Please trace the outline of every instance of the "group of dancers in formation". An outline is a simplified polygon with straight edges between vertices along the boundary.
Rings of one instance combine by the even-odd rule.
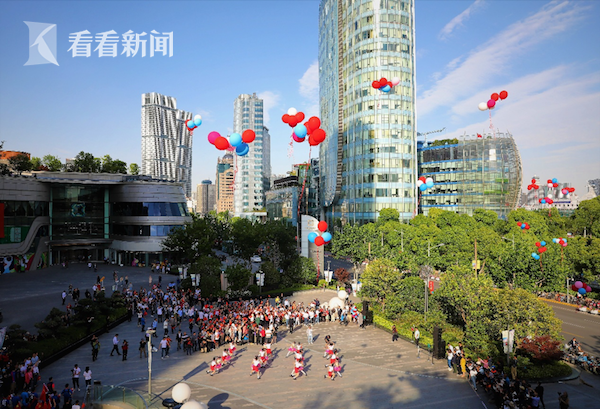
[[[324,365],[328,373],[322,376],[333,381],[337,377],[342,378],[339,352],[328,334],[325,338],[325,349],[323,357],[330,362]],[[274,358],[271,341],[267,341],[263,345],[259,352],[254,358],[251,365],[251,371],[250,376],[257,374],[257,379],[260,379],[262,375],[261,371],[270,366],[270,361]],[[294,381],[302,374],[307,377],[309,376],[305,371],[305,362],[303,345],[299,342],[292,342],[288,349],[286,358],[293,354],[294,358],[294,364],[290,376]],[[210,376],[214,376],[231,363],[236,351],[236,343],[230,342],[228,347],[223,350],[221,357],[213,357],[208,370],[206,371]]]

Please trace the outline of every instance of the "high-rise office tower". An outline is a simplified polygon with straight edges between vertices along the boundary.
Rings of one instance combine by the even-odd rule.
[[[396,208],[402,220],[412,218],[416,203],[416,144],[414,14],[414,0],[357,0],[351,1],[321,0],[319,14],[319,68],[320,110],[322,125],[328,137],[320,146],[321,198],[327,220],[339,219],[343,222],[362,223],[376,220],[382,208]],[[389,80],[397,76],[400,81],[388,94],[373,88],[372,82],[383,77]]]
[[[252,129],[256,135],[255,141],[249,144],[249,153],[245,156],[234,156],[237,172],[235,178],[234,201],[234,215],[240,216],[246,213],[258,211],[265,211],[265,193],[269,188],[269,181],[271,172],[270,159],[270,136],[268,130],[263,123],[263,100],[254,95],[242,94],[237,97],[234,103],[234,118],[233,131],[242,134],[244,130]]]
[[[197,186],[197,197],[196,212],[200,214],[206,214],[211,211],[216,210],[216,185],[213,185],[211,180],[204,180],[199,184]]]
[[[216,199],[217,213],[228,211],[231,214],[233,214],[233,187],[234,178],[233,155],[229,153],[218,159],[216,177],[216,192],[217,196]]]
[[[185,121],[192,118],[191,113],[177,109],[175,98],[155,93],[144,93],[142,97],[141,126],[142,140],[142,155],[141,174],[151,176],[155,178],[183,183],[186,196],[191,197],[192,190],[191,185],[192,155],[192,135],[185,125]]]

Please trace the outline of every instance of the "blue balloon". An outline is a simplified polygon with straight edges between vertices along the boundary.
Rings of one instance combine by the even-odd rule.
[[[301,124],[299,124],[294,127],[294,133],[298,138],[302,138],[306,137],[307,133],[307,129],[305,125]]]
[[[525,223],[524,225],[523,223],[521,226],[521,229],[525,229],[526,227]]]
[[[427,185],[426,184],[422,184],[419,188],[421,192],[423,192],[427,189]]]
[[[586,292],[585,288],[579,288],[578,290],[579,294],[584,295],[586,294]]]
[[[200,126],[202,123],[202,119],[200,118],[195,118],[193,121],[195,126]]]
[[[542,199],[541,203],[544,204],[546,204],[546,200],[544,199]]]
[[[557,178],[553,178],[552,181],[552,183],[558,183],[558,182]]]
[[[546,246],[546,242],[545,241],[541,241],[540,243],[542,247],[545,246]]]
[[[192,129],[195,128],[195,124],[193,120],[194,119],[190,120],[187,123],[188,128]]]
[[[430,181],[426,183],[426,186],[430,188],[434,186],[434,182],[432,181]]]
[[[229,137],[229,141],[231,145],[231,146],[236,147],[243,143],[242,140],[242,136],[238,133],[232,133]]]
[[[380,87],[381,91],[388,93],[386,92],[388,92],[392,89],[391,88],[389,85],[387,85],[385,86],[381,88]]]
[[[537,255],[536,253],[533,253],[531,254],[532,258],[536,259]]]
[[[236,153],[240,156],[244,156],[248,154],[249,150],[249,146],[245,143],[242,143],[236,147]]]
[[[318,233],[312,232],[310,233],[309,233],[307,237],[309,242],[314,243],[315,240],[318,235],[316,234]]]
[[[331,233],[327,232],[324,232],[322,235],[323,240],[326,242],[327,242],[331,241],[332,237]]]

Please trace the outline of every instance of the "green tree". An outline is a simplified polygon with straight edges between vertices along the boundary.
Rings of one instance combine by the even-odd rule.
[[[131,163],[129,166],[129,173],[132,175],[139,175],[139,168],[138,164],[134,163]]]
[[[252,223],[250,220],[243,218],[236,217],[231,220],[231,237],[233,241],[234,248],[240,258],[244,260],[249,264],[250,262],[250,258],[256,253],[258,248],[262,242],[261,231],[261,225],[258,223]]]
[[[28,154],[20,153],[10,158],[9,159],[9,164],[13,171],[19,174],[19,175],[23,172],[28,171],[32,169],[32,164],[27,155]]]
[[[311,259],[301,256],[296,258],[295,258],[288,270],[289,270],[291,274],[285,274],[284,283],[286,286],[297,283],[301,282],[305,284],[310,283],[316,283],[317,275],[317,269],[315,263]]]
[[[52,172],[56,172],[60,171],[63,167],[63,165],[61,161],[58,157],[51,155],[46,155],[42,158],[42,162],[44,166],[48,168],[48,170]]]
[[[207,297],[216,296],[221,290],[221,285],[220,274],[222,270],[222,264],[217,258],[204,255],[198,258],[193,262],[188,270],[190,274],[200,274],[200,287],[202,296]]]
[[[382,312],[385,312],[386,302],[389,297],[393,297],[397,290],[398,284],[403,274],[396,268],[390,260],[384,259],[379,259],[370,262],[362,276],[362,288],[361,292],[363,296],[381,303],[382,307]]]
[[[229,290],[233,292],[238,292],[245,289],[249,286],[252,273],[249,269],[240,264],[236,264],[226,267],[225,273],[229,286]]]
[[[37,171],[38,170],[42,170],[42,162],[40,158],[38,157],[32,157],[31,160],[31,170]]]
[[[110,155],[106,155],[102,159],[101,173],[112,173],[127,174],[127,167],[126,163],[122,161],[117,159],[113,160]]]
[[[398,221],[400,216],[398,210],[393,208],[386,208],[381,210],[380,209],[379,216],[377,220],[378,224],[383,224],[389,221]]]
[[[411,277],[405,277],[399,280],[394,286],[394,291],[393,295],[389,296],[387,303],[388,315],[391,318],[396,318],[396,316],[408,311],[423,313],[425,304],[425,284],[423,280],[418,277],[413,276]]]
[[[69,171],[88,173],[96,173],[100,172],[102,168],[102,163],[100,158],[94,158],[93,154],[82,151],[75,156],[72,166],[68,168],[68,172]]]
[[[273,263],[269,261],[262,262],[261,269],[265,275],[264,280],[264,286],[268,288],[277,288],[281,281],[281,274],[278,269],[276,269]]]
[[[8,165],[3,163],[0,163],[0,175],[10,175],[11,173],[11,171]]]
[[[167,237],[163,240],[162,245],[164,251],[171,252],[177,260],[183,261],[192,262],[202,256],[207,256],[212,254],[212,247],[216,239],[216,233],[208,221],[195,215],[192,215],[192,222],[187,224],[183,227],[173,229]]]
[[[581,235],[586,234],[600,239],[600,196],[599,196],[592,199],[583,201],[578,206],[573,215],[573,226],[577,229],[577,233]]]

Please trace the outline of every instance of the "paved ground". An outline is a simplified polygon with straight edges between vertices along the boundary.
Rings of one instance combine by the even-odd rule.
[[[232,366],[212,378],[204,372],[214,353],[185,356],[182,351],[173,351],[170,357],[161,361],[159,354],[153,354],[153,396],[149,398],[147,392],[147,360],[139,357],[137,346],[142,334],[135,321],[124,324],[100,338],[101,348],[98,362],[91,362],[91,347],[85,346],[42,370],[43,381],[52,375],[59,387],[70,381],[70,369],[76,363],[83,368],[90,365],[95,379],[106,385],[121,384],[139,391],[155,408],[160,407],[161,398],[170,397],[170,388],[183,379],[192,386],[193,398],[208,403],[210,408],[284,408],[288,409],[329,408],[469,408],[492,407],[485,395],[477,395],[465,380],[447,371],[445,361],[435,361],[433,365],[425,353],[417,359],[414,344],[403,341],[392,343],[389,334],[371,327],[363,330],[351,324],[346,327],[333,323],[319,324],[315,329],[315,347],[307,346],[307,376],[294,381],[289,376],[293,364],[292,357],[285,358],[288,341],[306,341],[303,327],[292,334],[279,333],[284,338],[275,348],[275,359],[260,380],[249,376],[251,360],[258,350],[257,346],[251,345],[241,348]],[[6,316],[24,323],[26,327],[39,320],[31,315],[44,316],[53,305],[60,306],[60,291],[71,282],[82,287],[84,283],[91,283],[96,276],[84,266],[71,266],[69,270],[51,268],[39,272],[0,276],[0,305]],[[546,400],[548,408],[557,408],[557,391],[567,390],[571,397],[571,408],[595,408],[600,397],[600,377],[583,373],[582,378],[590,387],[577,380],[562,384],[546,384]],[[343,377],[332,381],[324,379],[323,338],[329,333],[342,351]],[[113,333],[119,333],[119,338],[129,340],[131,347],[129,359],[123,362],[119,356],[109,357]],[[137,287],[148,282],[148,269],[120,267],[119,272],[128,275]],[[306,292],[296,295],[295,300],[307,302],[317,297],[322,301],[328,300],[334,293]],[[112,266],[99,266],[103,275],[112,276]],[[82,399],[84,392],[78,391],[74,399]]]
[[[596,356],[600,355],[600,316],[582,312],[577,312],[575,306],[570,306],[560,303],[546,301],[547,304],[551,306],[555,313],[556,317],[562,321],[562,334],[567,341],[575,337],[582,344],[582,348],[587,351]]]

